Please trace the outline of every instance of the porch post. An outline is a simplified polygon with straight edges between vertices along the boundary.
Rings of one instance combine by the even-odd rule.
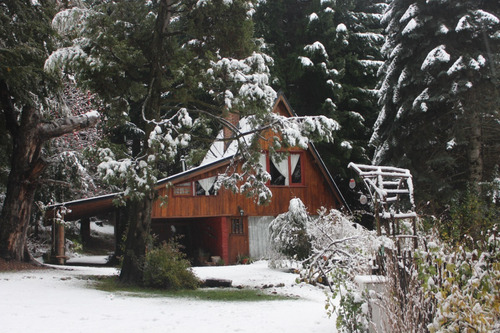
[[[229,217],[222,217],[221,220],[221,239],[222,251],[221,256],[225,263],[228,264],[229,262],[229,234],[230,230]]]
[[[82,243],[84,246],[88,244],[88,242],[90,239],[91,232],[90,231],[90,219],[87,217],[83,218],[82,217],[80,224],[80,231],[81,239]]]

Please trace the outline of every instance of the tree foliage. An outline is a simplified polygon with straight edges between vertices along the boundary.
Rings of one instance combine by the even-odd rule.
[[[60,32],[68,36],[68,45],[54,53],[47,63],[47,67],[56,69],[61,62],[65,71],[73,71],[78,82],[98,94],[106,104],[105,112],[110,145],[99,150],[102,161],[98,168],[105,179],[123,187],[123,198],[130,212],[122,279],[141,282],[142,273],[140,268],[145,256],[150,226],[152,203],[156,198],[154,188],[157,180],[167,174],[180,152],[189,152],[188,144],[195,138],[214,139],[213,131],[230,124],[224,119],[229,113],[236,113],[250,122],[253,134],[268,129],[282,133],[282,141],[275,140],[275,149],[291,146],[305,146],[310,139],[331,139],[336,123],[324,117],[313,119],[299,118],[289,121],[270,112],[277,93],[269,86],[269,69],[272,59],[260,51],[252,38],[252,1],[197,1],[163,0],[156,2],[138,2],[134,1],[110,2],[94,1],[88,9],[69,9],[59,13],[54,21]],[[241,174],[230,170],[222,185],[240,192],[255,194],[252,189],[265,187],[264,177],[255,174],[266,172],[258,167],[258,135],[248,135],[236,127],[229,127],[239,145],[239,157],[245,162]],[[82,23],[79,34],[65,28],[76,24],[64,24],[65,20]],[[245,186],[246,181],[254,182],[254,186]]]
[[[344,180],[347,176],[347,164],[351,161],[367,163],[368,157],[367,144],[377,112],[375,85],[377,70],[381,63],[380,48],[384,39],[381,33],[380,16],[386,4],[363,1],[321,1],[268,1],[258,6],[255,16],[257,31],[263,38],[270,53],[275,59],[275,64],[272,68],[273,86],[286,93],[297,112],[304,115],[325,115],[337,121],[340,125],[333,143],[317,145],[331,172]]]
[[[422,198],[438,197],[444,201],[448,200],[456,190],[464,190],[468,181],[476,186],[480,183],[492,180],[494,167],[498,162],[498,143],[492,133],[498,133],[499,101],[498,80],[499,48],[498,29],[500,25],[500,14],[498,5],[493,2],[447,1],[416,1],[398,0],[392,2],[383,19],[387,36],[383,49],[386,61],[380,70],[381,78],[379,84],[381,109],[370,143],[377,148],[372,161],[376,164],[388,164],[409,168],[416,179],[417,197]]]
[[[3,258],[19,260],[30,259],[26,247],[26,234],[31,215],[35,192],[40,182],[42,174],[48,164],[44,148],[46,143],[52,139],[71,132],[94,125],[98,119],[98,113],[93,111],[77,116],[72,116],[64,110],[58,76],[44,69],[44,64],[51,51],[55,49],[57,40],[50,23],[55,10],[49,1],[42,1],[35,3],[28,1],[5,1],[0,6],[0,107],[4,119],[1,123],[9,136],[7,142],[13,146],[5,151],[10,159],[10,167],[5,197],[0,218],[0,254]]]

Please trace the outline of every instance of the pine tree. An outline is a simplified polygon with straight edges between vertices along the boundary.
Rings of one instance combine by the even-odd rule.
[[[477,184],[491,179],[494,166],[498,164],[498,121],[499,117],[498,66],[500,59],[499,41],[500,9],[496,1],[419,1],[395,0],[390,5],[383,19],[386,26],[387,39],[383,49],[386,60],[380,70],[381,78],[379,84],[381,93],[380,102],[382,107],[370,142],[376,146],[373,162],[377,164],[389,164],[409,168],[415,178],[417,198],[439,198],[445,202],[456,190],[462,191],[468,183]]]
[[[367,146],[371,127],[374,122],[377,112],[375,87],[376,83],[376,73],[381,63],[380,48],[384,39],[381,34],[380,17],[386,4],[352,0],[339,2],[333,1],[313,1],[313,12],[309,15],[306,33],[309,41],[304,48],[300,58],[304,67],[304,74],[298,84],[303,88],[300,93],[305,96],[317,96],[307,104],[313,107],[305,112],[320,112],[338,121],[341,127],[337,134],[333,147],[320,145],[320,149],[325,150],[324,156],[330,168],[346,180],[346,166],[351,161],[364,163],[368,161]]]
[[[255,16],[257,31],[263,38],[275,61],[272,71],[274,88],[284,90],[297,113],[303,115],[325,115],[334,119],[341,125],[333,143],[318,143],[317,147],[331,172],[337,179],[339,186],[347,189],[349,174],[347,168],[348,162],[368,163],[371,155],[368,145],[372,127],[378,113],[377,96],[375,89],[377,82],[377,71],[382,62],[380,50],[384,40],[380,19],[387,4],[382,1],[353,0],[345,1],[301,1],[268,1],[260,5]],[[352,198],[353,206],[358,198]]]
[[[26,235],[31,215],[35,192],[40,182],[42,173],[48,165],[44,149],[45,144],[51,139],[95,124],[99,115],[94,111],[78,116],[72,116],[65,114],[59,100],[60,94],[58,77],[44,70],[44,64],[56,42],[55,34],[51,27],[51,21],[54,11],[48,1],[40,1],[35,4],[30,1],[15,1],[7,0],[0,5],[0,109],[3,116],[2,128],[9,136],[6,142],[11,145],[1,154],[10,156],[10,166],[5,197],[0,217],[0,256],[5,259],[28,260],[30,256],[26,249]]]

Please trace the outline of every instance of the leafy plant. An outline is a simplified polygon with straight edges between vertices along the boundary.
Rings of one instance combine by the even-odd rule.
[[[485,240],[477,243],[477,249],[469,250],[461,246],[455,247],[435,242],[430,246],[428,251],[421,251],[417,261],[419,276],[422,280],[422,292],[428,297],[436,300],[435,313],[432,313],[432,321],[428,327],[430,332],[445,331],[449,332],[460,331],[466,332],[479,331],[483,332],[492,331],[500,315],[500,266],[499,262],[500,256],[498,249],[500,245],[496,230],[494,229],[485,233]]]
[[[349,279],[349,275],[343,270],[339,268],[333,271],[330,275],[333,289],[333,293],[327,297],[327,302],[325,308],[329,317],[336,312],[337,316],[336,326],[339,332],[367,332],[370,319],[368,293],[367,291],[360,292],[353,283]],[[338,305],[333,301],[339,299]]]
[[[173,290],[190,289],[196,289],[201,283],[190,269],[190,264],[185,254],[180,251],[180,245],[174,241],[164,242],[164,243],[148,252],[145,259],[143,284],[147,287],[160,288]]]
[[[439,225],[442,238],[449,243],[456,245],[465,245],[470,249],[475,248],[476,242],[485,240],[486,235],[486,231],[491,229],[494,225],[498,226],[500,218],[500,210],[491,199],[480,195],[478,191],[470,186],[465,193],[460,193],[452,202],[450,206],[449,211]]]

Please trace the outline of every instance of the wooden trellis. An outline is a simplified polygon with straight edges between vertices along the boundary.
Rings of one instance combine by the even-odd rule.
[[[416,224],[417,216],[414,202],[412,177],[410,171],[405,169],[387,166],[376,166],[351,163],[347,166],[353,169],[364,182],[368,190],[373,201],[374,206],[377,231],[378,235],[384,235],[392,236],[396,241],[399,252],[401,249],[401,239],[413,239],[413,248],[417,248],[417,231]],[[401,220],[411,221],[411,230],[401,227]]]

